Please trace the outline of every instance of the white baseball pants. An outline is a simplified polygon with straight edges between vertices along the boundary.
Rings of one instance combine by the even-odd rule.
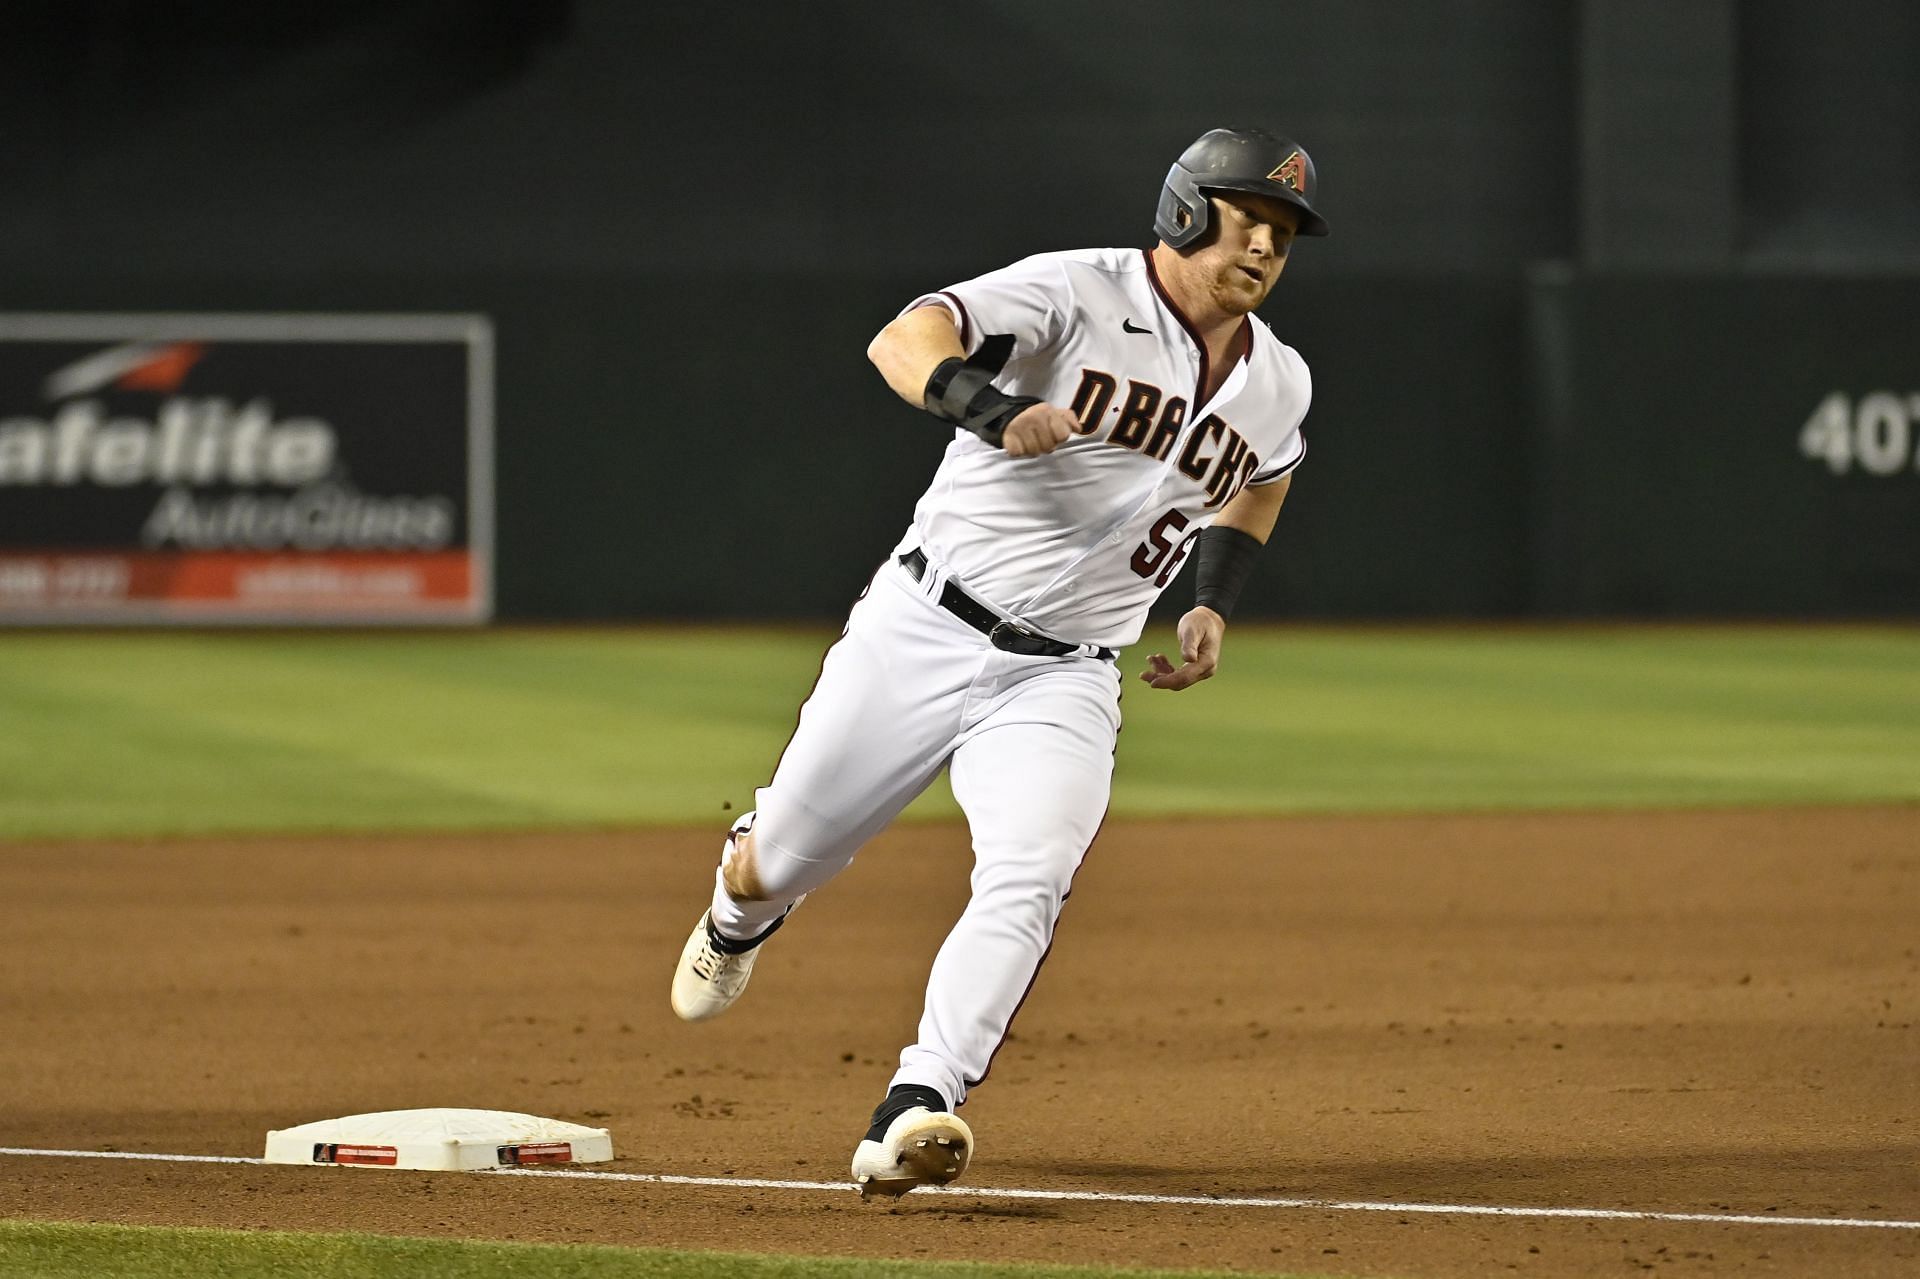
[[[756,812],[735,825],[736,833],[751,825],[753,901],[729,893],[725,872],[736,847],[731,836],[716,881],[711,920],[723,935],[743,940],[762,934],[802,897],[830,880],[946,767],[970,827],[975,858],[970,902],[934,960],[916,1043],[904,1050],[893,1082],[931,1086],[956,1105],[982,1080],[1051,943],[1055,922],[1076,871],[1106,812],[1119,723],[1119,677],[1115,664],[1090,657],[1045,658],[1006,653],[936,603],[947,574],[933,563],[920,581],[889,559],[852,610],[843,637],[827,652],[818,681],[770,783],[756,792]]]

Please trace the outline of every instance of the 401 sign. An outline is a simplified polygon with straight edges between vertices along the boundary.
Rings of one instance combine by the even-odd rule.
[[[1837,390],[1824,397],[1800,430],[1799,447],[1803,457],[1823,462],[1834,475],[1845,475],[1856,468],[1868,475],[1882,477],[1920,473],[1920,429],[1920,392],[1906,393],[1875,391],[1855,399]]]

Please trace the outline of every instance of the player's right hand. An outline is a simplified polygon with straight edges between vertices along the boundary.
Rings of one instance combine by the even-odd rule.
[[[1052,452],[1072,436],[1079,421],[1070,411],[1044,403],[1032,405],[1014,417],[1003,433],[1002,446],[1012,457],[1036,456]]]

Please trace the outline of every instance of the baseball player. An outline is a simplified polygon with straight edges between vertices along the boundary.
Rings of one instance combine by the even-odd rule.
[[[711,907],[692,932],[673,977],[671,1006],[689,1022],[717,1016],[741,996],[761,947],[802,900],[840,870],[945,768],[970,827],[975,855],[971,900],[934,959],[919,1028],[852,1159],[863,1197],[953,1181],[967,1169],[975,1141],[956,1110],[980,1082],[1047,953],[1071,881],[1106,813],[1120,711],[1116,652],[1138,639],[1150,606],[1189,558],[1196,564],[1196,606],[1179,620],[1180,662],[1153,653],[1139,677],[1156,689],[1183,690],[1216,673],[1227,620],[1302,457],[1311,380],[1301,358],[1252,315],[1282,273],[1295,236],[1328,233],[1313,205],[1316,170],[1304,149],[1260,129],[1214,129],[1195,141],[1169,170],[1156,208],[1157,247],[1049,252],[914,300],[873,339],[867,354],[895,393],[953,428],[953,438],[908,530],[853,608],[769,783],[725,837]]]

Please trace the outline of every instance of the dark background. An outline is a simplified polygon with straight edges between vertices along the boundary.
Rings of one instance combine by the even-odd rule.
[[[1799,428],[1827,394],[1920,393],[1920,12],[1906,0],[1447,0],[1309,0],[1219,4],[1081,0],[657,6],[622,0],[347,0],[303,5],[67,0],[7,4],[0,53],[0,309],[461,310],[491,315],[498,336],[498,605],[503,618],[836,615],[899,534],[942,446],[942,430],[895,400],[863,360],[866,340],[911,296],[1043,249],[1151,242],[1151,214],[1165,168],[1193,136],[1220,123],[1277,126],[1312,150],[1332,237],[1303,243],[1263,315],[1315,370],[1309,453],[1246,610],[1291,616],[1876,615],[1920,613],[1920,471],[1838,474],[1798,450]]]

